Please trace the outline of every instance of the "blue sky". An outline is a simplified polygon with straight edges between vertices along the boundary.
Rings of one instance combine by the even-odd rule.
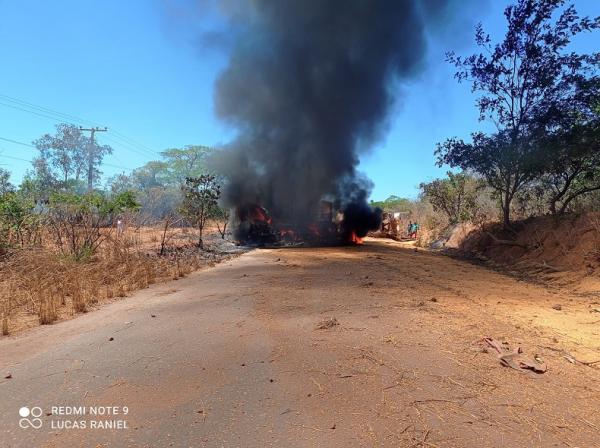
[[[13,173],[12,182],[19,182],[37,150],[2,139],[27,143],[54,129],[56,113],[25,107],[11,98],[77,117],[74,123],[88,126],[92,122],[109,128],[109,132],[98,135],[99,143],[112,145],[115,153],[106,159],[105,175],[128,171],[158,157],[157,153],[166,148],[193,144],[218,145],[228,141],[233,132],[215,119],[212,100],[213,82],[226,62],[226,54],[200,44],[201,32],[220,25],[214,16],[201,8],[181,8],[187,0],[108,0],[104,1],[80,0],[0,0],[0,53],[3,63],[0,72],[0,165]],[[473,26],[480,20],[493,38],[501,36],[504,24],[502,10],[508,2],[504,0],[483,1],[460,12],[458,22],[431,36],[426,67],[418,77],[401,87],[387,137],[361,158],[360,168],[376,183],[371,198],[379,200],[393,194],[415,198],[419,183],[443,175],[445,169],[435,168],[435,143],[451,136],[465,137],[480,126],[469,86],[456,84],[451,66],[444,62],[444,52],[453,49],[462,54],[473,53]],[[578,40],[574,45],[580,52],[600,49],[600,37],[597,33]],[[577,0],[575,5],[581,14],[600,15],[600,0]]]

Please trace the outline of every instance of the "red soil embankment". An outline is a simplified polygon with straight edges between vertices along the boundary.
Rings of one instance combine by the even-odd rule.
[[[580,215],[546,216],[533,218],[513,223],[513,231],[504,229],[497,222],[473,230],[461,238],[450,238],[448,246],[453,246],[462,252],[478,254],[493,263],[519,273],[531,274],[558,285],[576,287],[583,290],[600,292],[600,213],[589,213]],[[462,231],[458,229],[454,233]]]

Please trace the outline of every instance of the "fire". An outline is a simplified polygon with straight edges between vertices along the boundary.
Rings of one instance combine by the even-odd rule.
[[[323,200],[314,210],[310,216],[305,216],[301,219],[291,218],[285,212],[282,217],[290,219],[285,221],[278,215],[272,216],[268,209],[258,204],[251,203],[238,207],[236,213],[236,236],[240,244],[249,244],[261,247],[269,246],[278,247],[292,246],[339,245],[344,244],[361,245],[368,229],[377,227],[379,223],[378,218],[371,223],[367,222],[362,218],[369,213],[377,215],[376,211],[365,212],[361,207],[348,207],[335,211],[333,203]]]
[[[296,241],[297,237],[296,232],[293,231],[295,230],[289,229],[280,229],[279,234],[282,239],[286,241]]]
[[[355,232],[353,231],[351,231],[350,236],[350,241],[355,244],[359,245],[363,244],[363,238],[357,236]]]
[[[265,222],[271,225],[272,221],[271,217],[267,215],[266,211],[261,207],[260,206],[256,206],[251,210],[249,218],[253,221],[256,222]]]
[[[319,228],[316,224],[310,224],[309,226],[308,224],[308,229],[311,234],[316,237],[320,237],[321,235]]]

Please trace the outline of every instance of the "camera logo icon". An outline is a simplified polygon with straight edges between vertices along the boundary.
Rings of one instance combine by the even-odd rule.
[[[21,418],[19,421],[19,426],[24,429],[31,428],[37,429],[42,428],[43,422],[40,418],[43,412],[40,407],[33,407],[31,408],[24,406],[19,409],[19,414]]]

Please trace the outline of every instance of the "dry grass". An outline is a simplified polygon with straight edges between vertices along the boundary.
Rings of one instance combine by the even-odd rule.
[[[160,228],[130,228],[120,235],[106,238],[96,254],[81,262],[60,254],[50,242],[40,246],[9,251],[0,261],[0,327],[4,335],[38,324],[50,324],[58,320],[86,312],[101,302],[127,296],[131,292],[145,288],[154,283],[180,278],[203,266],[213,264],[220,256],[200,251],[189,242],[195,236],[188,229],[177,229],[165,256],[158,256],[156,249]]]
[[[591,255],[596,259],[594,260],[600,261],[600,214],[590,214],[588,217],[590,227],[596,236],[593,246],[591,250]]]

